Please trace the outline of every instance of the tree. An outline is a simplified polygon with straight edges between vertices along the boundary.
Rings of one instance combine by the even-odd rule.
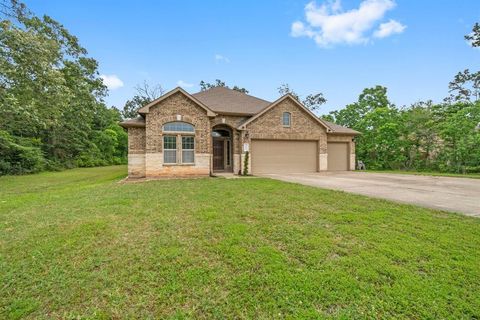
[[[475,72],[471,73],[469,69],[465,69],[464,71],[460,72],[455,75],[454,80],[449,83],[449,90],[450,96],[444,99],[446,102],[450,103],[474,101],[478,100],[480,97],[480,71]],[[475,23],[471,33],[467,35],[465,35],[465,39],[469,42],[472,47],[480,47],[480,23]]]
[[[318,93],[316,94],[310,94],[306,96],[306,97],[302,102],[304,105],[312,111],[316,111],[320,109],[321,105],[325,104],[327,101],[325,97],[324,98],[323,93]]]
[[[441,121],[435,111],[436,106],[431,101],[421,102],[413,103],[410,107],[402,108],[400,118],[402,131],[400,137],[404,142],[405,149],[399,151],[404,153],[406,159],[405,164],[405,169],[427,169],[434,165],[434,158],[439,149],[440,144],[440,140],[437,129],[438,122]]]
[[[214,83],[209,83],[202,80],[199,84],[202,92],[212,88],[218,87],[222,87],[229,88],[225,83],[226,82],[219,80],[221,79],[216,79]],[[235,85],[235,86],[231,89],[237,91],[247,94],[250,92],[246,89]]]
[[[285,83],[280,85],[277,89],[280,95],[282,96],[286,94],[291,94],[296,100],[300,102],[305,106],[312,111],[318,111],[321,106],[327,102],[326,98],[323,95],[323,93],[311,94],[307,95],[302,101],[299,96],[296,92],[292,90],[288,84]]]
[[[97,61],[87,55],[87,51],[79,44],[79,40],[58,22],[47,16],[37,17],[22,3],[16,0],[0,0],[0,79],[0,128],[4,138],[0,143],[3,150],[10,150],[10,155],[22,155],[22,161],[16,161],[20,156],[8,156],[3,159],[2,167],[11,169],[0,170],[0,174],[9,173],[25,173],[41,170],[41,168],[57,168],[77,166],[83,164],[82,155],[91,155],[96,146],[92,139],[96,134],[110,128],[119,128],[117,115],[106,107],[103,100],[107,93],[107,89],[99,76]],[[108,155],[98,154],[89,160],[97,164],[109,164]],[[32,166],[36,169],[28,168],[32,163],[43,164]],[[125,157],[119,161],[126,161]]]
[[[450,96],[445,99],[445,103],[435,107],[435,112],[438,116],[438,134],[442,141],[442,148],[440,148],[438,156],[438,167],[440,170],[460,172],[472,171],[476,172],[480,171],[480,131],[476,129],[480,126],[480,71],[471,72],[467,69],[455,76],[453,81],[449,85]],[[464,37],[469,42],[472,47],[480,47],[480,23],[475,23],[471,33]]]
[[[277,90],[281,97],[287,94],[288,94],[292,95],[294,98],[300,102],[301,102],[299,95],[294,91],[291,89],[288,83],[282,83],[277,89]]]
[[[134,118],[139,115],[137,110],[163,95],[165,92],[162,87],[162,86],[158,84],[153,86],[144,81],[142,85],[137,85],[135,88],[136,93],[133,97],[126,102],[124,106],[121,114],[124,119]]]
[[[476,22],[470,34],[465,36],[465,39],[470,42],[471,46],[474,47],[480,47],[480,24]]]
[[[387,96],[387,88],[381,86],[377,86],[372,88],[366,88],[359,96],[358,101],[345,107],[344,109],[329,113],[334,119],[335,123],[349,127],[361,132],[362,134],[356,138],[357,142],[356,154],[358,159],[364,161],[367,165],[367,167],[381,169],[393,169],[402,167],[405,161],[404,153],[400,152],[404,147],[404,141],[400,138],[402,130],[402,125],[399,111],[394,104],[390,102]]]
[[[480,172],[480,132],[475,128],[480,121],[480,101],[475,102],[446,103],[435,106],[434,111],[437,124],[437,130],[441,143],[437,157],[437,170],[446,171],[461,173],[470,172]]]
[[[445,99],[446,102],[456,102],[475,101],[480,98],[480,72],[471,73],[467,68],[462,72],[460,72],[455,75],[454,80],[449,83],[449,88],[450,96]]]

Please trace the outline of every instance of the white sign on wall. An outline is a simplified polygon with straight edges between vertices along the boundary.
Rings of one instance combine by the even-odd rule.
[[[243,146],[243,151],[245,152],[249,152],[249,143],[244,143]]]

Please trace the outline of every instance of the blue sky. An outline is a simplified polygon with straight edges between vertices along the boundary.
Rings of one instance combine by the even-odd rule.
[[[145,80],[152,84],[160,84],[167,90],[174,88],[182,80],[189,92],[199,92],[198,83],[202,80],[212,82],[218,78],[230,85],[237,85],[247,88],[251,94],[269,100],[278,98],[277,87],[287,82],[300,96],[323,91],[328,101],[319,113],[339,109],[356,100],[363,88],[376,85],[387,86],[392,101],[400,106],[427,99],[441,101],[448,93],[448,83],[458,71],[468,68],[475,70],[480,69],[480,50],[470,48],[463,38],[480,18],[480,0],[449,1],[445,0],[366,0],[318,1],[314,2],[277,0],[266,1],[94,1],[26,0],[26,4],[37,14],[47,14],[59,21],[80,39],[81,43],[100,64],[100,73],[109,77],[112,87],[106,100],[108,104],[120,107],[134,94],[134,87]]]

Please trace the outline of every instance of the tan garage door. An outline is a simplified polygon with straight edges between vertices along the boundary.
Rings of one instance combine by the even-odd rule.
[[[339,142],[331,143],[330,142],[327,144],[328,154],[328,171],[345,171],[349,169],[348,143],[337,143]]]
[[[317,171],[317,141],[301,141],[267,140],[252,140],[251,157],[253,174],[266,173],[287,173],[313,172]]]

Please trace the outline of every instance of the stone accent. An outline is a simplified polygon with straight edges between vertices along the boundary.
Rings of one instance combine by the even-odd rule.
[[[158,176],[162,175],[163,163],[163,154],[162,152],[159,152],[155,153],[146,153],[145,156],[145,173],[146,177],[153,177],[158,175]]]
[[[145,176],[148,177],[181,176],[189,176],[210,175],[210,154],[195,153],[195,165],[187,165],[163,164],[163,152],[158,153],[146,153],[146,157],[145,162],[146,171]]]
[[[352,171],[356,170],[356,157],[355,153],[351,153],[350,156],[350,160],[349,164],[350,168],[348,168]]]
[[[241,155],[236,153],[233,156],[233,173],[235,174],[239,174],[240,171],[241,173]]]
[[[128,176],[134,178],[140,178],[145,177],[145,154],[132,153],[128,153]]]
[[[324,154],[319,154],[319,171],[327,171],[328,169],[328,154],[326,153],[322,153]]]

